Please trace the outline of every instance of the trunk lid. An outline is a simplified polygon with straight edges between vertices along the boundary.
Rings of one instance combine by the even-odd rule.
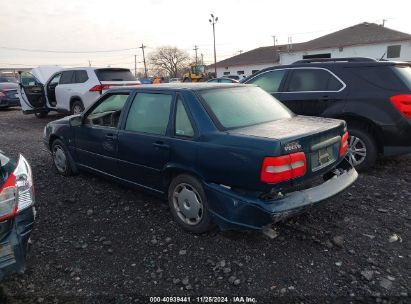
[[[133,86],[141,84],[132,74],[129,69],[115,68],[103,68],[101,69],[96,69],[96,75],[102,86],[102,94],[111,88],[122,86]]]
[[[259,137],[279,141],[282,149],[281,155],[284,155],[301,151],[305,153],[307,167],[306,174],[299,178],[292,180],[295,182],[322,174],[336,164],[339,159],[339,154],[341,138],[346,130],[346,125],[344,121],[340,120],[325,118],[302,116],[295,116],[291,118],[282,119],[262,124],[231,130],[228,132],[234,135],[242,135]],[[266,155],[269,156],[279,156],[277,155]]]

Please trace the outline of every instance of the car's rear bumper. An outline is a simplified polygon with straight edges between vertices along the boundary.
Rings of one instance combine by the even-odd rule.
[[[214,219],[221,229],[243,228],[248,229],[261,229],[265,226],[283,219],[300,212],[313,205],[332,197],[347,188],[357,179],[358,175],[355,169],[344,161],[343,165],[339,166],[338,173],[320,185],[304,190],[288,193],[281,197],[268,201],[264,201],[258,198],[245,196],[239,194],[223,186],[212,183],[205,184],[205,190],[209,209]]]
[[[7,230],[2,231],[2,237],[0,241],[0,281],[6,277],[14,273],[20,273],[24,271],[29,238],[34,225],[35,211],[34,207],[29,207],[21,212],[13,219],[0,223],[0,227],[1,227]]]
[[[383,134],[382,141],[383,147],[384,145],[383,154],[385,156],[390,156],[397,155],[406,154],[411,152],[411,119],[404,118],[395,125],[383,126],[382,129]]]

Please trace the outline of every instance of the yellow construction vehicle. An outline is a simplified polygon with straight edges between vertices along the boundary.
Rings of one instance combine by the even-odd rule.
[[[191,65],[190,68],[189,72],[184,74],[183,77],[183,82],[204,82],[208,80],[213,78],[213,73],[210,73],[206,71],[206,66],[204,65]]]

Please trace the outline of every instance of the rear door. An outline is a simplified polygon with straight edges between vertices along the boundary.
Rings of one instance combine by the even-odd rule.
[[[47,109],[46,102],[44,86],[34,75],[29,72],[22,72],[20,76],[20,82],[18,88],[18,93],[23,113],[29,114],[30,113],[37,113],[43,111]]]
[[[169,124],[174,96],[173,92],[137,92],[128,111],[127,119],[119,132],[118,141],[118,149],[119,171],[122,175],[121,177],[134,183],[153,189],[161,191],[163,186],[162,181],[163,170],[169,159],[170,155],[170,137]]]
[[[274,70],[270,70],[263,72],[248,80],[244,83],[250,84],[254,84],[260,87],[281,101],[282,94],[281,93],[286,78],[287,70],[283,69],[276,69]]]
[[[341,79],[329,70],[322,68],[313,67],[311,68],[295,68],[289,69],[289,75],[284,87],[284,91],[281,95],[280,100],[296,114],[312,116],[321,116],[330,107],[339,102],[343,102],[346,92],[344,91],[345,85]]]
[[[72,95],[73,97],[73,85],[75,82],[75,71],[73,70],[67,70],[62,72],[59,82],[55,89],[56,103],[56,108],[65,110],[70,111],[70,100]]]
[[[110,88],[118,86],[135,86],[141,83],[133,76],[133,75],[129,69],[115,68],[104,68],[100,69],[95,70],[96,75],[102,86],[102,93],[106,92]]]

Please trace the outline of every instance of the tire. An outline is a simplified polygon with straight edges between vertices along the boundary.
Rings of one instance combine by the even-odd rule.
[[[371,168],[375,163],[378,154],[378,150],[376,142],[372,135],[362,128],[356,126],[352,126],[348,125],[348,131],[349,135],[348,142],[348,149],[346,159],[359,171],[365,171]]]
[[[40,118],[44,118],[47,117],[49,112],[45,111],[40,112],[36,113],[35,114],[36,117],[42,119]]]
[[[174,218],[181,227],[190,232],[195,233],[203,233],[212,229],[212,221],[207,206],[207,201],[201,182],[196,178],[187,174],[182,174],[175,177],[170,184],[168,192],[168,199],[170,210]]]
[[[52,149],[51,147],[53,162],[55,167],[58,173],[64,176],[70,176],[74,175],[74,171],[73,165],[71,162],[71,157],[64,143],[59,139],[55,139],[52,144]]]
[[[74,100],[71,105],[70,111],[72,115],[80,114],[84,111],[84,107],[83,103],[79,100]]]

